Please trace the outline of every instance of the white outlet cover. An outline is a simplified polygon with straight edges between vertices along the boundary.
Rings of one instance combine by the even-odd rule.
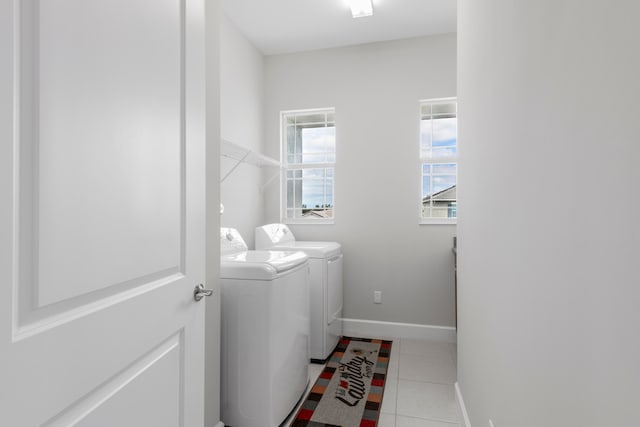
[[[381,291],[374,291],[374,303],[381,303],[382,301],[382,295]]]

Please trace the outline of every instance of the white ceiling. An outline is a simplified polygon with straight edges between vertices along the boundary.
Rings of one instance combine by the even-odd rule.
[[[456,0],[373,0],[374,16],[352,19],[346,0],[223,0],[222,5],[225,14],[254,45],[266,55],[304,51],[438,34],[456,32]]]

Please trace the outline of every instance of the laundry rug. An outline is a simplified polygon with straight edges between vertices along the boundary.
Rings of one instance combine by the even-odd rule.
[[[326,366],[315,383],[290,426],[295,427],[376,427],[378,421],[386,378],[392,342],[378,339],[371,339],[343,337],[339,343]]]

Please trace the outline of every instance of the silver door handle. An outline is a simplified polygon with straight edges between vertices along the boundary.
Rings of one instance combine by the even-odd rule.
[[[213,294],[213,290],[205,289],[203,284],[200,284],[195,287],[194,292],[194,297],[195,301],[199,301],[205,297],[206,296],[210,296]]]

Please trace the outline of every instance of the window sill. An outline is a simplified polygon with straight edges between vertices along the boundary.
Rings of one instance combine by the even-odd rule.
[[[421,218],[419,221],[419,225],[457,225],[457,218]]]
[[[289,224],[294,225],[334,225],[336,220],[332,219],[328,219],[324,220],[320,219],[312,220],[300,220],[284,219],[283,218],[282,223],[289,225]]]

